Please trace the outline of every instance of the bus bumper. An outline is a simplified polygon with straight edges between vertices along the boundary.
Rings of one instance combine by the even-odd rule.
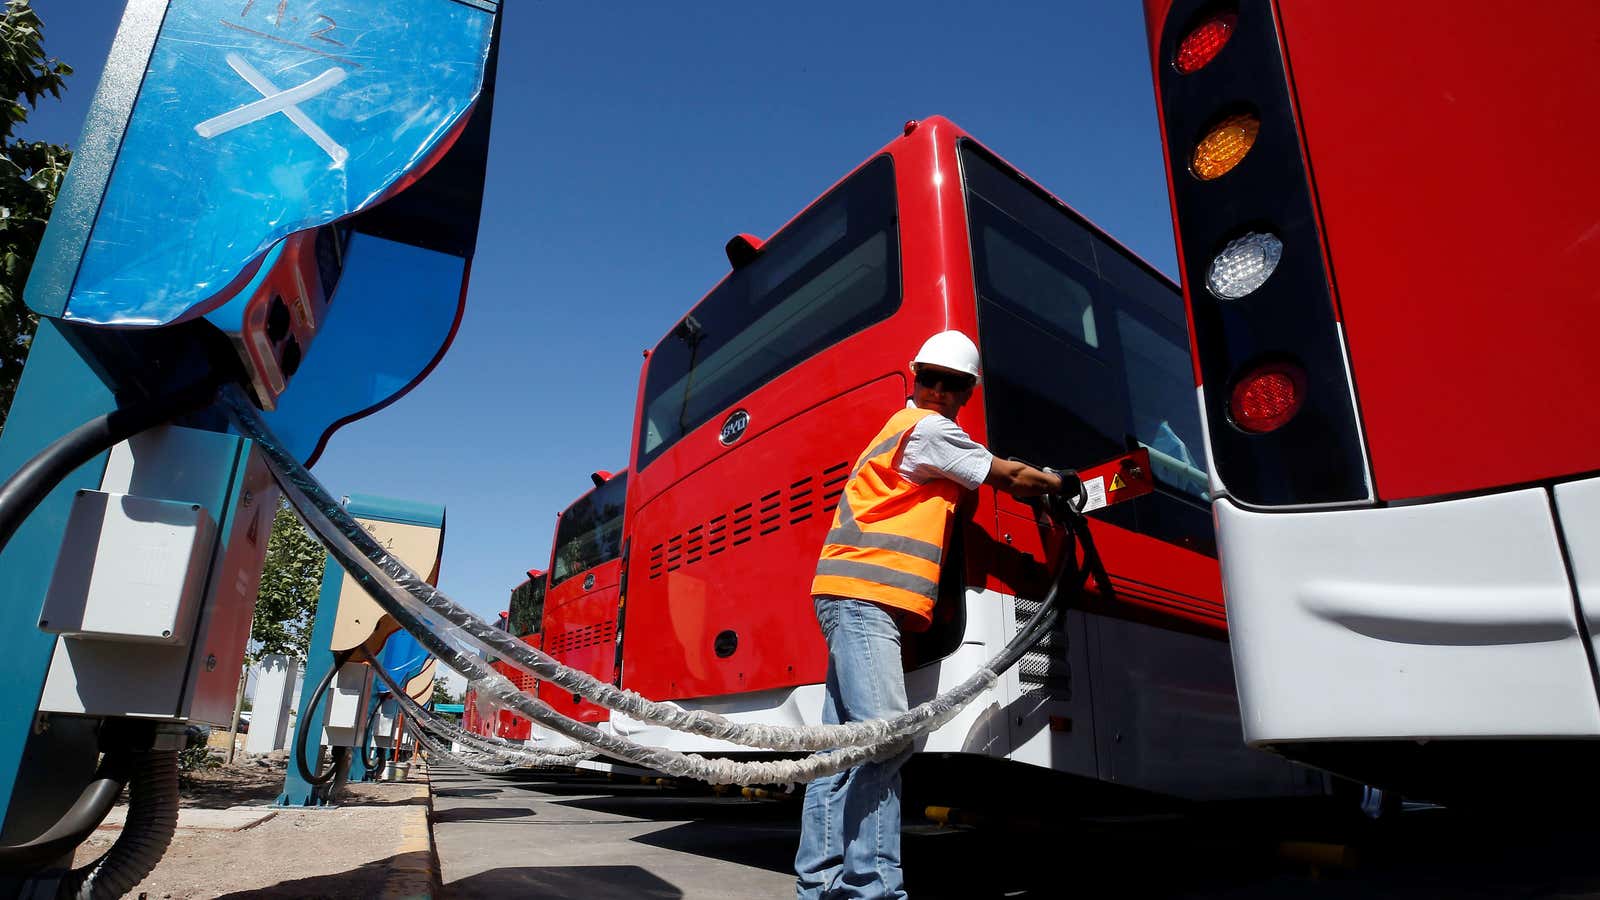
[[[1563,556],[1549,491],[1532,489],[1403,507],[1310,512],[1264,513],[1242,509],[1225,498],[1214,503],[1232,648],[1246,742],[1259,746],[1310,741],[1414,740],[1489,738],[1571,738],[1600,736],[1600,706],[1577,605]]]

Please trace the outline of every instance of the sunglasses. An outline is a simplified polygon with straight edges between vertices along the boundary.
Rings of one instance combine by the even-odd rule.
[[[916,374],[915,380],[917,385],[932,390],[941,390],[951,393],[961,393],[974,387],[976,380],[970,375],[926,369],[919,369]]]

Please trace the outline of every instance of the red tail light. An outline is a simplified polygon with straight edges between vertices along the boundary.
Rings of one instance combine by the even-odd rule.
[[[1257,368],[1239,380],[1233,388],[1230,404],[1230,414],[1235,425],[1246,432],[1263,433],[1278,429],[1292,419],[1302,404],[1305,393],[1305,374],[1299,367],[1284,363],[1270,363]]]
[[[1202,68],[1212,61],[1227,43],[1233,32],[1237,21],[1237,14],[1231,11],[1216,13],[1193,29],[1181,42],[1174,61],[1175,68],[1182,74],[1189,74]]]

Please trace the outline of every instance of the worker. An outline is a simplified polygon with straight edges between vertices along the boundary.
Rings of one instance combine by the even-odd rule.
[[[943,331],[927,339],[910,364],[915,384],[908,408],[894,412],[860,456],[843,491],[820,556],[811,590],[816,612],[829,652],[821,721],[831,724],[892,717],[908,710],[901,650],[901,631],[924,632],[929,626],[957,509],[962,497],[985,483],[1023,498],[1061,491],[1062,479],[1054,472],[999,458],[970,438],[955,420],[981,378],[979,352],[972,340],[960,331]],[[900,769],[910,752],[909,744],[901,755],[812,781],[805,792],[800,845],[796,858],[798,898],[905,898],[900,855]]]

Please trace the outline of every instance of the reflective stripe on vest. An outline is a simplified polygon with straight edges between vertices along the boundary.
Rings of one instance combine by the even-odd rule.
[[[936,599],[944,546],[962,488],[955,482],[940,478],[919,486],[900,475],[894,464],[911,429],[924,418],[937,412],[908,408],[892,416],[858,461],[841,496],[816,569],[811,593],[868,600],[908,611],[916,618],[906,624],[915,631],[931,622],[931,610]]]

